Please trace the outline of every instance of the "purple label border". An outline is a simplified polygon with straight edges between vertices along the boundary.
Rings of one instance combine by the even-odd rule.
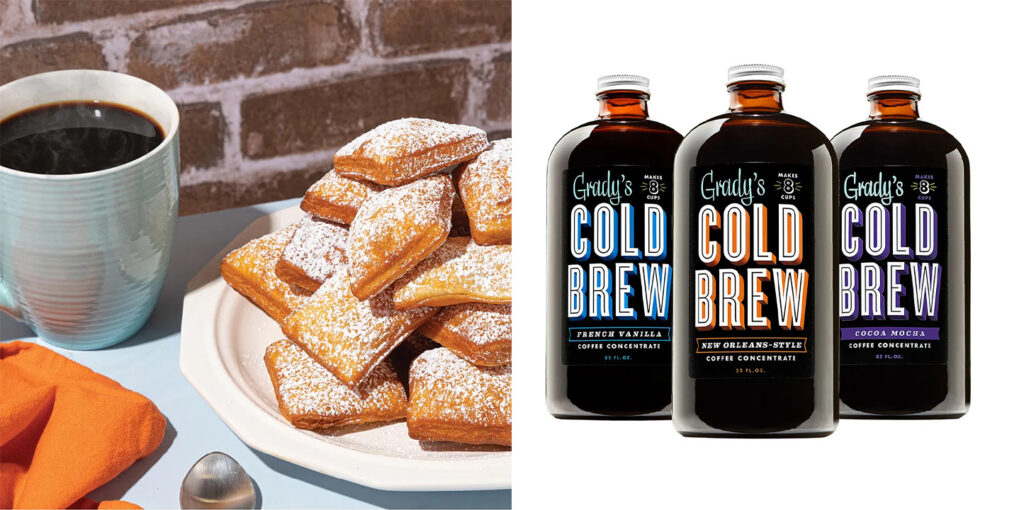
[[[853,340],[871,340],[875,339],[888,340],[906,340],[929,341],[936,341],[940,340],[940,327],[934,327],[898,326],[884,327],[869,326],[871,327],[847,327],[841,328],[840,340],[846,341]]]

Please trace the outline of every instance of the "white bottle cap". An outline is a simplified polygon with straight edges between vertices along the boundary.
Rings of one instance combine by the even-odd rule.
[[[765,81],[786,85],[783,79],[784,73],[783,68],[777,66],[761,64],[748,64],[730,67],[728,70],[727,86],[738,82],[747,81]]]
[[[920,80],[914,77],[903,75],[882,75],[873,77],[868,80],[867,94],[870,95],[878,92],[889,91],[903,91],[915,94],[920,96]]]
[[[649,79],[640,75],[626,74],[614,74],[600,77],[597,81],[597,94],[607,91],[614,90],[632,90],[639,91],[645,94],[649,94]]]

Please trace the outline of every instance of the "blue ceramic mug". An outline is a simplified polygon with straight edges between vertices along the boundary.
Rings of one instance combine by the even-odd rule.
[[[177,213],[179,157],[179,113],[171,97],[154,85],[129,75],[97,70],[65,70],[33,75],[0,86],[0,120],[40,105],[73,101],[98,101],[117,104],[145,113],[160,127],[166,137],[157,147],[138,159],[106,170],[68,175],[49,175],[24,172],[0,166],[0,308],[27,323],[38,336],[56,346],[72,349],[98,349],[116,344],[136,334],[152,312],[166,275]]]

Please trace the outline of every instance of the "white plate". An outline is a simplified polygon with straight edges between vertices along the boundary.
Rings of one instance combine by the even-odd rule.
[[[182,373],[226,424],[247,444],[257,450],[322,473],[378,489],[412,491],[508,489],[511,485],[510,451],[494,447],[437,446],[409,439],[404,421],[380,426],[349,427],[344,434],[324,435],[294,428],[281,416],[263,360],[265,346],[284,337],[277,323],[227,285],[219,274],[219,263],[226,253],[250,240],[281,228],[301,219],[303,213],[297,206],[259,218],[242,232],[190,282],[184,301],[181,331],[180,365]]]

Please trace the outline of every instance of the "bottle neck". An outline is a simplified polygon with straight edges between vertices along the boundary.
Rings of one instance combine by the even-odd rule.
[[[643,120],[648,118],[647,102],[648,95],[639,91],[620,90],[618,91],[607,91],[599,93],[597,97],[600,105],[598,117],[602,119],[623,120]]]
[[[899,91],[886,91],[872,94],[868,97],[870,105],[869,118],[875,120],[914,120],[919,118],[918,103],[920,96],[911,92]]]
[[[734,112],[763,113],[774,113],[781,112],[783,108],[781,98],[784,86],[778,83],[762,81],[732,83],[727,87],[730,94],[730,104],[729,111]]]

